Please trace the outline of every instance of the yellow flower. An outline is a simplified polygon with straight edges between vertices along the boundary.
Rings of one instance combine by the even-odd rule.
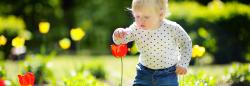
[[[63,49],[68,49],[70,47],[71,43],[69,39],[68,38],[64,38],[60,40],[59,43],[60,47]]]
[[[138,50],[136,46],[136,43],[133,43],[131,48],[130,49],[131,54],[133,54],[134,55],[138,53]]]
[[[15,37],[12,41],[12,46],[16,47],[20,47],[24,46],[25,42],[25,39],[22,37]]]
[[[40,33],[44,34],[48,33],[50,27],[50,23],[48,22],[40,22],[39,25],[39,29]]]
[[[192,57],[202,57],[200,56],[204,55],[205,51],[205,47],[203,47],[198,45],[194,45],[192,51]]]
[[[2,46],[6,44],[7,40],[5,36],[3,35],[1,35],[0,38],[0,46]]]
[[[75,41],[79,41],[85,36],[85,32],[80,28],[74,28],[73,29],[72,28],[70,32],[71,38]]]
[[[208,8],[211,10],[218,12],[222,9],[224,4],[223,3],[221,0],[214,0],[208,3]]]

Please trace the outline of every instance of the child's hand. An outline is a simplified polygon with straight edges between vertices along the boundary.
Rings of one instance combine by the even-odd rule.
[[[127,31],[123,28],[117,28],[114,33],[115,38],[119,39],[123,39],[127,34]]]
[[[183,67],[179,66],[176,66],[176,73],[179,75],[185,75],[187,73],[187,69]]]

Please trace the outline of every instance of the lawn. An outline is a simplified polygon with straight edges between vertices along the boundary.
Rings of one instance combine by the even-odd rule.
[[[96,64],[103,64],[104,67],[107,72],[107,78],[104,82],[111,86],[117,86],[120,82],[120,59],[114,58],[113,56],[109,55],[94,56],[88,55],[60,55],[55,57],[48,62],[49,64],[49,68],[52,69],[54,76],[56,77],[57,85],[63,85],[63,83],[62,79],[65,78],[65,75],[69,75],[73,71],[78,68],[83,64]],[[124,86],[132,86],[135,75],[135,66],[138,62],[137,57],[139,56],[128,56],[123,60],[124,64],[124,75],[123,82]],[[206,71],[206,75],[211,76],[209,75],[215,76],[219,76],[213,78],[222,78],[218,75],[222,75],[225,67],[227,67],[230,65],[208,65],[206,66],[191,66],[189,70],[189,73],[193,73],[194,74],[200,71]],[[25,61],[24,64],[20,65],[20,63],[11,61],[6,61],[5,63],[6,75],[7,79],[15,80],[17,83],[18,79],[17,78],[17,74],[18,74],[23,70],[22,65],[25,65]],[[35,61],[39,60],[35,58],[34,58],[30,59],[35,62],[31,65],[37,65],[40,63]],[[184,78],[185,80],[185,75]]]

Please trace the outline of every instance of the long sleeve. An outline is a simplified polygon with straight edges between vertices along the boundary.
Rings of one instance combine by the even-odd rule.
[[[119,39],[114,36],[114,33],[118,30],[115,30],[112,36],[113,40],[114,43],[117,44],[125,44],[129,42],[134,40],[134,31],[136,27],[134,22],[132,25],[131,25],[127,28],[124,30],[128,33],[127,34],[124,38],[125,39]]]
[[[178,45],[180,52],[180,56],[181,54],[180,58],[179,63],[178,61],[177,65],[180,66],[187,68],[191,59],[192,51],[192,43],[191,39],[184,29],[178,24],[177,23],[175,28],[176,30],[176,36],[175,34],[176,41]]]

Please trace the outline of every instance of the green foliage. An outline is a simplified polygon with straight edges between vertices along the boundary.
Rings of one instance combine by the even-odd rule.
[[[64,78],[64,82],[66,86],[108,86],[103,82],[100,80],[106,80],[106,74],[107,74],[105,69],[104,68],[103,64],[99,61],[93,61],[95,62],[90,62],[82,64],[79,68],[75,68],[77,69],[73,71],[71,71],[70,76],[68,76]]]
[[[3,34],[5,30],[7,36],[7,34],[10,36],[14,36],[18,34],[19,34],[24,31],[26,27],[25,28],[25,23],[23,19],[22,18],[11,15],[11,16],[4,17],[0,16],[0,33]]]
[[[13,15],[3,16],[0,15],[0,34],[5,36],[7,38],[7,42],[6,45],[3,46],[2,45],[0,50],[3,50],[3,54],[2,52],[1,55],[5,55],[0,57],[1,58],[7,59],[8,55],[9,56],[11,49],[12,45],[11,44],[12,39],[17,36],[19,36],[23,37],[27,40],[30,40],[32,35],[30,31],[26,30],[26,25],[24,20],[22,19],[24,18],[18,17]]]
[[[36,68],[34,69],[36,69],[34,73],[35,73],[35,75],[36,79],[35,84],[47,84],[50,82],[47,80],[51,80],[52,77],[53,78],[53,75],[52,70],[50,70],[50,69],[46,67],[46,64],[42,64]],[[53,82],[53,79],[52,78],[52,80]]]
[[[0,63],[0,79],[3,78],[5,78],[6,74],[6,73],[2,65]]]
[[[47,56],[41,55],[39,54],[32,58],[33,57],[27,57],[25,61],[24,62],[23,64],[22,62],[20,63],[24,65],[24,68],[23,73],[29,72],[33,72],[35,76],[35,84],[38,85],[42,85],[51,84],[55,85],[56,83],[54,75],[51,68],[50,67],[51,64],[50,61],[55,55],[56,54],[52,52],[52,53]]]
[[[64,79],[65,83],[66,86],[107,86],[107,85],[99,81],[92,75],[91,74],[89,71],[82,71],[84,72],[80,72],[75,75],[74,73],[73,75],[69,77],[65,77]]]
[[[218,0],[214,0],[216,1],[210,3],[208,6],[204,6],[199,4],[195,2],[186,2],[174,3],[170,3],[169,6],[171,13],[170,19],[187,19],[185,20],[191,23],[189,24],[196,24],[198,19],[203,19],[204,23],[207,22],[214,22],[218,21],[222,19],[226,19],[231,18],[235,15],[247,15],[247,17],[250,17],[250,12],[248,9],[250,8],[248,5],[240,4],[236,2],[223,3]]]
[[[92,53],[97,54],[104,53],[108,53],[108,49],[110,41],[111,34],[115,28],[126,25],[128,25],[130,20],[128,15],[129,13],[125,11],[126,7],[130,6],[131,1],[123,0],[125,1],[109,0],[83,0],[85,1],[79,0],[49,0],[35,1],[31,0],[21,1],[17,1],[13,2],[8,0],[2,0],[0,3],[0,16],[7,16],[12,15],[17,16],[24,19],[25,27],[28,30],[33,34],[32,38],[29,42],[27,47],[32,51],[29,51],[34,53],[39,52],[38,46],[41,46],[42,40],[42,36],[38,30],[38,23],[41,21],[47,21],[51,23],[51,28],[48,34],[46,34],[46,44],[49,51],[56,49],[55,45],[60,39],[65,37],[69,37],[69,31],[71,28],[80,27],[86,30],[86,35],[81,43],[82,48],[86,49],[90,49],[96,52]],[[75,50],[77,46],[72,46],[71,50]]]
[[[178,77],[180,78],[179,81],[180,86],[216,86],[216,84],[217,82],[215,77],[207,75],[207,72],[205,71],[198,71],[200,72],[191,73],[187,75]]]
[[[76,22],[75,26],[81,26],[86,30],[87,34],[86,33],[86,38],[83,39],[83,48],[86,48],[91,50],[94,51],[93,54],[108,53],[109,49],[109,45],[112,40],[111,39],[111,35],[114,30],[115,29],[119,27],[127,25],[131,23],[132,19],[130,21],[130,17],[128,16],[129,12],[127,10],[126,12],[126,7],[130,6],[131,1],[127,0],[120,1],[114,0],[94,0],[96,1],[90,0],[83,1],[81,0],[75,0],[75,3],[80,4],[75,6],[74,10]],[[94,10],[98,10],[99,11],[94,11]]]
[[[16,83],[14,83],[11,79],[10,81],[7,77],[7,73],[9,72],[6,71],[4,62],[1,62],[0,60],[0,79],[3,80],[4,80],[5,85],[8,86],[17,86]]]
[[[69,37],[69,31],[71,28],[80,27],[85,30],[86,34],[81,43],[81,48],[91,50],[93,54],[109,53],[109,45],[112,41],[111,35],[115,28],[120,27],[126,27],[133,22],[133,18],[130,12],[125,9],[131,5],[131,0],[83,0],[49,0],[37,1],[30,0],[13,2],[8,0],[2,0],[0,3],[0,33],[4,27],[7,33],[14,33],[13,37],[7,37],[9,46],[3,49],[5,57],[9,54],[10,48],[10,40],[17,35],[22,35],[30,39],[26,44],[29,51],[33,53],[39,52],[39,49],[42,44],[42,37],[44,36],[46,40],[45,44],[47,48],[48,52],[58,49],[57,43],[62,38]],[[177,0],[169,3],[170,10],[172,14],[169,19],[177,22],[186,29],[193,40],[194,44],[204,45],[207,49],[207,51],[216,57],[215,63],[228,63],[232,60],[245,61],[245,57],[250,51],[250,41],[248,40],[250,37],[248,33],[249,29],[250,16],[249,5],[236,2],[227,2],[230,1],[236,1],[234,0],[229,0],[224,3],[219,0],[205,0],[203,5],[199,4],[200,0]],[[51,28],[48,34],[44,35],[40,34],[38,30],[38,23],[41,21],[47,21],[51,23]],[[73,43],[70,50],[75,50],[77,46]]]
[[[23,66],[22,69],[22,73],[31,72],[33,72],[35,75],[35,84],[38,85],[58,85],[62,80],[66,86],[106,86],[106,84],[100,80],[106,80],[106,70],[104,70],[104,65],[99,62],[95,62],[87,63],[83,65],[80,66],[80,68],[74,71],[71,71],[70,77],[66,74],[60,77],[64,77],[58,81],[59,80],[56,80],[55,76],[54,76],[56,72],[53,71],[57,71],[50,68],[52,64],[50,60],[54,58],[56,54],[54,53],[52,53],[47,56],[42,55],[38,54],[33,56],[33,55],[27,57],[24,62],[20,61],[19,63]],[[76,65],[75,67],[77,67]]]
[[[179,82],[180,86],[222,86],[226,85],[235,86],[248,86],[250,83],[250,68],[249,64],[247,64],[233,63],[230,67],[226,67],[224,73],[225,74],[220,74],[217,76],[209,74],[209,72],[215,72],[217,71],[209,70],[201,70],[197,71],[189,70],[189,72],[188,74],[184,76],[180,76],[179,78]]]
[[[84,63],[85,64],[80,63],[76,65],[73,66],[73,70],[70,70],[72,66],[64,67],[60,67],[67,71],[60,75],[58,71],[62,71],[60,70],[51,68],[51,64],[54,63],[47,59],[48,56],[37,55],[33,56],[31,54],[31,56],[27,58],[24,62],[20,61],[19,63],[13,63],[16,65],[12,65],[7,62],[4,62],[0,65],[9,65],[9,67],[11,67],[16,68],[13,66],[20,68],[22,73],[26,73],[27,71],[31,71],[35,73],[36,77],[40,77],[39,79],[35,78],[38,82],[42,82],[41,80],[47,81],[47,83],[42,83],[44,85],[50,85],[55,86],[59,85],[76,86],[107,86],[106,82],[110,82],[109,84],[113,82],[119,81],[117,77],[119,76],[112,76],[115,73],[119,74],[117,70],[116,69],[115,71],[116,67],[121,67],[119,66],[114,66],[110,63],[103,61],[103,58],[97,60],[92,58],[92,60],[87,59],[83,58],[89,62],[83,61]],[[222,66],[224,65],[198,66],[193,66],[188,70],[188,74],[183,76],[179,76],[179,82],[180,86],[231,86],[229,85],[238,86],[245,86],[249,85],[250,77],[249,79],[250,74],[249,69],[250,68],[249,64],[235,63],[231,65]],[[7,68],[2,68],[1,72],[2,71],[5,71],[6,78],[3,79],[8,80],[11,86],[18,86],[19,84],[18,85],[17,75],[14,73],[14,74],[13,78],[9,79],[11,75],[11,73],[15,72],[16,71],[8,71],[7,66],[4,66]],[[93,70],[96,72],[102,71],[106,73],[99,73],[105,75],[103,76],[108,77],[104,79],[96,77],[95,73],[90,71]],[[131,71],[131,67],[126,67],[129,69],[126,69],[124,74],[128,74],[125,79],[127,80],[134,79],[132,75],[133,78],[128,78],[128,76],[130,76]],[[63,58],[65,59],[63,64],[71,65],[68,58]],[[104,69],[104,67],[111,67],[113,70],[108,73]],[[61,64],[60,60],[58,60],[62,58],[56,58],[55,63],[56,64]],[[58,73],[60,77],[57,80],[53,78]],[[57,66],[53,68],[57,68],[62,65],[57,65]],[[225,72],[221,71],[224,67],[225,68]],[[84,59],[78,59],[74,58],[74,59],[78,60],[82,60]],[[110,60],[114,58],[110,56]],[[126,60],[131,62],[133,60]],[[134,64],[138,61],[134,61],[134,63],[132,64]],[[46,64],[42,63],[44,62],[48,62]],[[208,68],[202,68],[204,67],[210,67]],[[41,85],[41,83],[40,83],[37,85]],[[80,61],[75,61],[78,62],[82,62]],[[112,62],[114,61],[110,61],[108,62]],[[51,57],[53,56],[52,54]],[[74,57],[76,56],[71,56]],[[111,80],[113,81],[108,81]]]
[[[86,70],[90,72],[94,77],[95,75],[95,78],[105,80],[106,78],[106,74],[107,74],[105,69],[104,68],[103,64],[101,63],[99,62],[101,61],[97,61],[95,62],[87,63],[83,65],[82,65],[80,69],[78,69],[78,72],[82,72]]]
[[[235,63],[225,72],[230,75],[230,79],[229,82],[232,82],[232,86],[245,86],[250,84],[250,64],[243,64]]]
[[[169,7],[172,14],[168,19],[173,20],[180,24],[188,32],[192,39],[193,43],[193,44],[197,44],[205,46],[208,54],[209,53],[211,54],[216,58],[214,59],[215,63],[228,63],[232,61],[236,61],[245,62],[246,60],[245,56],[249,53],[250,49],[249,47],[250,41],[248,40],[250,36],[245,32],[249,32],[249,29],[250,25],[248,24],[250,21],[250,8],[248,5],[242,4],[235,2],[230,2],[224,3],[218,0],[213,0],[215,1],[211,2],[206,6],[199,4],[195,2],[177,2],[170,3]]]

